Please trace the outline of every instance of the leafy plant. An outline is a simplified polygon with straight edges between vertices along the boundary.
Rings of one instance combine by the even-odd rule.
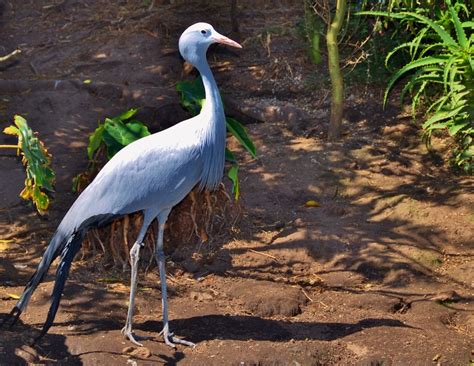
[[[176,88],[180,95],[180,99],[182,106],[194,115],[196,115],[200,112],[205,100],[205,92],[201,77],[197,77],[194,81],[184,81],[178,82]],[[230,134],[234,136],[252,157],[256,157],[256,149],[245,128],[240,122],[233,118],[226,116],[226,126]],[[235,156],[230,150],[226,148],[225,155],[227,160],[235,165],[228,171],[228,176],[233,183],[233,191],[235,199],[237,200],[239,196],[238,168]]]
[[[26,200],[31,200],[40,214],[44,214],[48,209],[50,202],[47,192],[54,192],[55,173],[51,167],[51,155],[49,154],[42,141],[38,139],[37,134],[30,129],[25,119],[18,115],[14,115],[14,124],[4,129],[4,133],[18,137],[18,145],[0,145],[0,148],[15,148],[17,151],[17,156],[21,154],[24,167],[26,172],[25,187],[20,194],[20,197]]]
[[[98,171],[98,165],[102,160],[101,155],[105,153],[108,161],[119,151],[127,145],[143,137],[150,135],[148,128],[141,122],[133,118],[138,109],[131,109],[118,116],[111,118],[105,118],[104,122],[99,124],[95,131],[89,137],[89,143],[87,149],[89,163],[87,171],[76,176],[73,180],[73,191],[78,192],[89,183],[91,179]]]
[[[474,22],[469,20],[461,21],[463,14],[466,19],[470,19],[470,12],[463,2],[459,1],[452,5],[451,0],[446,0],[447,9],[436,12],[433,20],[419,13],[402,11],[394,13],[377,11],[361,12],[359,14],[389,17],[397,20],[401,23],[412,22],[418,25],[418,30],[412,40],[401,44],[392,50],[386,57],[386,66],[394,54],[402,50],[408,50],[412,60],[394,73],[389,81],[385,92],[384,101],[385,105],[389,94],[396,82],[403,77],[409,77],[401,93],[401,101],[409,93],[412,98],[412,110],[414,117],[422,105],[428,106],[425,111],[426,119],[422,126],[427,147],[431,149],[431,137],[434,132],[440,130],[447,130],[456,143],[453,153],[452,161],[455,166],[471,174],[474,168],[473,162],[474,150],[473,140],[474,136],[474,37],[472,33]],[[470,36],[466,36],[469,30]]]

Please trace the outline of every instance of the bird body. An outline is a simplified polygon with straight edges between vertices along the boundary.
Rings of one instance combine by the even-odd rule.
[[[165,130],[140,139],[123,148],[104,166],[92,182],[79,196],[63,218],[41,260],[37,270],[30,279],[20,299],[10,314],[14,323],[25,309],[33,292],[44,277],[54,259],[60,256],[52,298],[52,303],[40,337],[45,334],[53,322],[74,255],[79,251],[83,239],[88,229],[106,224],[116,218],[132,213],[141,211],[144,215],[144,222],[137,239],[130,253],[132,268],[130,302],[126,325],[122,331],[127,338],[139,345],[132,333],[132,319],[137,277],[137,266],[140,248],[147,229],[152,220],[157,218],[159,223],[156,258],[159,265],[163,304],[163,334],[166,343],[172,346],[176,343],[190,345],[194,344],[173,337],[168,328],[165,272],[163,248],[163,233],[166,220],[171,209],[178,203],[197,185],[202,189],[213,190],[218,186],[222,178],[224,166],[226,129],[224,112],[219,92],[206,59],[206,52],[209,44],[217,42],[239,47],[237,43],[219,34],[208,23],[197,23],[186,30],[182,35],[179,42],[180,51],[183,57],[197,67],[201,74],[206,94],[206,100],[200,114]]]
[[[199,136],[202,132],[198,121],[193,118],[172,127],[159,133],[148,136],[136,141],[120,150],[101,170],[92,183],[87,187],[68,212],[60,226],[77,229],[88,217],[107,214],[118,215],[124,215],[142,210],[154,210],[158,208],[171,208],[181,201],[199,181],[202,174],[203,158],[206,148],[200,141]],[[180,136],[178,141],[174,136]]]

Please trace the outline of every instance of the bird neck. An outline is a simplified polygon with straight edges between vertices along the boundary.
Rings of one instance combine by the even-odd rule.
[[[205,60],[203,63],[197,66],[202,78],[205,91],[206,100],[200,114],[202,126],[202,138],[203,168],[200,180],[200,188],[203,189],[213,190],[217,188],[221,181],[223,173],[225,160],[226,128],[224,110],[218,88],[213,76],[210,68]]]
[[[210,113],[212,117],[216,117],[219,119],[224,118],[224,111],[219,91],[211,70],[207,62],[203,62],[202,64],[197,67],[201,75],[205,91],[206,100],[202,109],[202,113]]]

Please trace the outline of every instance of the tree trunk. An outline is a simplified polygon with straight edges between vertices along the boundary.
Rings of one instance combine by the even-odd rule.
[[[341,133],[341,129],[343,110],[343,80],[339,63],[339,54],[337,36],[342,26],[347,5],[347,0],[337,0],[336,9],[334,18],[328,27],[326,38],[327,39],[328,59],[328,63],[330,76],[332,87],[331,110],[331,114],[328,135],[328,140],[333,141],[339,139]]]
[[[312,6],[312,0],[304,0],[304,25],[306,36],[308,40],[309,46],[309,56],[312,62],[316,65],[320,65],[322,62],[322,57],[320,47],[320,39],[322,27],[321,21],[315,12]]]

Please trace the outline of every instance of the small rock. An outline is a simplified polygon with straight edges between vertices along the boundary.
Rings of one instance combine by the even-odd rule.
[[[135,347],[129,346],[126,347],[122,349],[122,353],[130,353],[134,351],[135,349]]]
[[[198,301],[208,301],[213,299],[213,297],[211,294],[204,292],[205,293],[191,291],[190,295],[191,299]]]
[[[294,316],[301,313],[301,307],[307,303],[307,299],[300,289],[286,285],[278,284],[268,281],[246,281],[246,284],[239,284],[229,290],[232,296],[240,299],[243,303],[245,308],[253,314],[259,316],[268,317],[277,315],[290,316]]]
[[[459,301],[463,298],[453,290],[454,291],[449,291],[438,293],[440,294],[435,295],[430,298],[432,301],[445,302],[450,302],[448,301],[455,302]]]
[[[37,363],[41,360],[40,359],[36,351],[36,350],[29,346],[24,345],[24,346],[15,350],[15,355],[21,358],[27,362],[29,364],[33,363]]]
[[[144,347],[139,347],[130,353],[130,355],[139,358],[147,358],[151,357],[152,353],[151,352],[148,348]]]

